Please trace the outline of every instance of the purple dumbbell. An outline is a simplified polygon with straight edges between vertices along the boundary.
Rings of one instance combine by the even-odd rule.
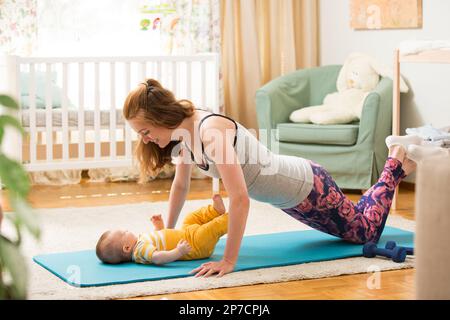
[[[372,258],[378,255],[386,257],[391,259],[395,262],[400,263],[400,262],[404,262],[406,258],[406,249],[402,247],[395,247],[392,249],[386,249],[378,248],[376,244],[372,242],[369,242],[364,245],[363,249],[363,253],[364,257],[371,258]]]
[[[385,249],[391,250],[398,246],[397,245],[395,241],[388,241],[385,246]],[[407,255],[414,255],[414,248],[410,247],[402,247],[406,249]]]

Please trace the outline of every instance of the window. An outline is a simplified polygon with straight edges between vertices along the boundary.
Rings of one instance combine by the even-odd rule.
[[[143,15],[140,10],[144,3],[157,3],[161,1],[123,0],[76,0],[37,0],[37,20],[38,30],[36,55],[51,56],[103,56],[152,55],[161,53],[160,38],[160,30],[154,30],[142,31],[140,25]]]

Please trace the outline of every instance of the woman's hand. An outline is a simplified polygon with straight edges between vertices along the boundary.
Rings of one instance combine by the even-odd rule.
[[[214,262],[208,262],[203,264],[199,267],[191,271],[190,270],[190,274],[196,273],[195,277],[199,277],[201,276],[208,277],[216,273],[218,273],[217,277],[221,277],[225,274],[232,272],[234,269],[235,264],[225,260],[220,260],[222,261]]]

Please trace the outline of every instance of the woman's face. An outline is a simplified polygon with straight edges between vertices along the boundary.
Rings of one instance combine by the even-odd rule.
[[[172,130],[164,127],[159,127],[155,126],[138,117],[128,120],[128,122],[133,130],[138,133],[141,137],[145,145],[150,142],[157,144],[160,148],[164,148],[170,143]]]

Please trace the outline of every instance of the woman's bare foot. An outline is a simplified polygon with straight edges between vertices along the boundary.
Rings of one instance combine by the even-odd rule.
[[[222,214],[226,213],[226,209],[223,201],[220,195],[221,194],[214,194],[212,198],[213,202],[213,206],[216,211],[220,214]]]
[[[399,145],[393,145],[389,147],[389,152],[388,156],[396,159],[403,163],[404,160],[406,155],[406,150],[403,146]]]
[[[416,162],[412,160],[407,157],[406,156],[403,162],[402,167],[402,168],[406,176],[407,176],[416,170],[417,166]]]

